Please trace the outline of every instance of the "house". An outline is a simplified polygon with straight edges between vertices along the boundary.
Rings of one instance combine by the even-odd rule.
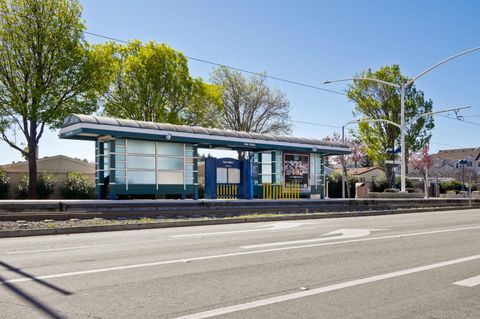
[[[95,184],[95,164],[62,155],[55,155],[57,156],[45,157],[37,160],[37,169],[38,173],[45,172],[54,176],[56,180],[54,193],[52,194],[50,198],[55,199],[61,198],[60,193],[60,188],[66,179],[68,172],[76,172],[81,173],[86,176],[90,183]],[[10,191],[9,198],[16,198],[16,190],[19,183],[23,176],[28,175],[28,161],[23,161],[4,165],[0,165],[0,170],[5,170],[10,181]]]
[[[387,178],[386,177],[385,172],[381,169],[377,167],[362,167],[360,168],[351,168],[347,169],[347,175],[354,177],[355,177],[361,182],[365,183],[369,190],[373,190],[374,183],[379,180]]]
[[[480,176],[480,148],[464,148],[462,149],[457,149],[441,150],[437,153],[432,155],[433,164],[428,175],[446,178],[453,178],[457,180],[462,180],[462,167],[458,162],[464,159],[466,163],[464,167],[466,181],[470,179],[474,180],[478,180],[478,176]]]

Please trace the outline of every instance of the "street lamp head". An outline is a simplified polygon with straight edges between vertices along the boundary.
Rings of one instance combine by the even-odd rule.
[[[329,80],[325,81],[324,80],[323,84],[329,84],[332,82]]]

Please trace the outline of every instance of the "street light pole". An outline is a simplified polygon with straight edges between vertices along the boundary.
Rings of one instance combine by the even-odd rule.
[[[406,159],[405,136],[405,97],[407,88],[413,84],[416,80],[438,67],[454,59],[472,52],[480,50],[480,47],[477,47],[461,52],[451,56],[428,68],[414,77],[410,80],[405,83],[398,84],[372,78],[352,78],[336,80],[325,81],[322,83],[327,84],[335,82],[352,81],[358,80],[363,81],[368,81],[375,82],[394,87],[400,89],[401,101],[401,121],[400,125],[401,143],[401,191],[404,192],[406,191]]]
[[[401,192],[406,192],[406,163],[405,130],[405,97],[406,87],[405,85],[401,85],[401,114],[400,131],[401,137],[400,135],[401,142],[400,140],[401,146]]]

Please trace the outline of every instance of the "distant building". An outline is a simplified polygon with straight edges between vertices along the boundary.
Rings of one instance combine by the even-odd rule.
[[[465,178],[467,182],[470,178],[475,181],[478,180],[478,176],[480,175],[480,148],[464,148],[462,149],[458,149],[440,150],[437,154],[432,154],[433,165],[429,172],[430,177],[449,178],[453,178],[457,180],[461,180],[461,165],[458,164],[460,160],[466,160],[465,169]]]
[[[95,164],[62,155],[55,155],[57,156],[45,157],[37,160],[37,169],[38,173],[45,172],[52,175],[56,178],[55,191],[50,198],[55,199],[61,198],[60,193],[60,188],[66,179],[68,172],[76,172],[81,173],[86,176],[90,183],[95,184]],[[21,179],[24,175],[28,175],[28,161],[23,161],[10,164],[0,165],[0,169],[5,171],[10,180],[10,198],[16,198],[16,189]]]
[[[369,190],[373,190],[374,184],[378,181],[386,178],[385,172],[381,169],[377,167],[362,167],[360,168],[351,168],[347,169],[347,175],[357,178],[360,182],[366,183],[365,184]]]

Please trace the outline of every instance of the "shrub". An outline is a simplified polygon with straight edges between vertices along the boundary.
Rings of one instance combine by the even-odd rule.
[[[205,197],[205,186],[203,184],[199,184],[198,187],[198,198],[200,199],[204,199]]]
[[[331,176],[327,176],[328,186],[328,197],[331,198],[341,198],[342,196],[342,173],[340,172],[334,172]],[[358,181],[357,177],[347,176],[348,182],[348,184],[350,188],[350,194],[353,199],[355,196],[355,185]],[[345,190],[345,191],[345,195],[347,198],[348,194],[347,190]]]
[[[55,189],[55,184],[56,180],[55,177],[43,171],[37,178],[37,195],[39,199],[48,199]],[[17,187],[17,194],[20,199],[25,199],[28,197],[29,181],[28,175],[24,175],[21,179]]]
[[[0,199],[6,199],[8,196],[9,190],[10,188],[9,179],[7,176],[5,171],[1,170],[0,171]]]
[[[382,179],[375,180],[373,187],[373,192],[387,192],[387,189],[392,189],[389,187],[391,187],[390,183],[386,178],[382,178]]]
[[[445,193],[448,191],[460,191],[462,188],[462,183],[458,181],[445,181],[440,183],[440,191],[441,193]]]
[[[89,183],[87,178],[83,174],[76,172],[71,172],[67,174],[67,178],[61,188],[61,194],[63,198],[68,199],[91,199],[95,197],[94,192],[94,185]]]
[[[377,180],[374,183],[373,191],[376,192],[393,192],[391,191],[387,191],[387,189],[401,189],[401,180],[400,176],[396,176],[395,183],[395,188],[391,188],[391,182],[385,178]],[[415,192],[409,190],[414,190],[414,185],[412,181],[410,179],[406,178],[406,191],[409,192]]]
[[[391,188],[385,188],[383,192],[388,193],[395,193],[399,192],[399,189]]]

